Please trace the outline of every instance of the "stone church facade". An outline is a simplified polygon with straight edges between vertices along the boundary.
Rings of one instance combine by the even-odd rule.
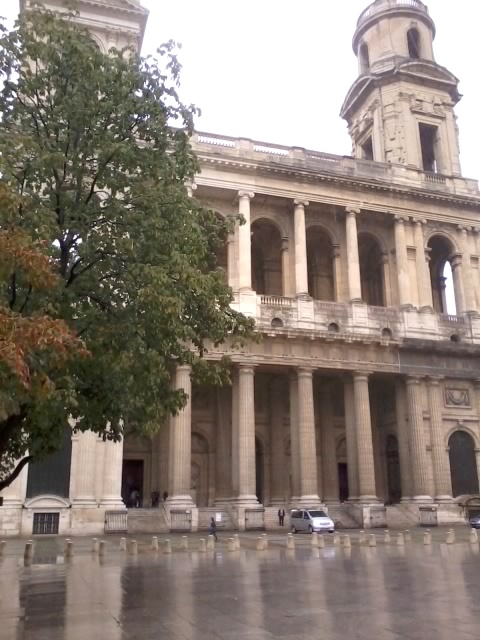
[[[62,456],[28,468],[2,495],[0,531],[3,535],[31,535],[33,526],[55,514],[60,533],[101,533],[112,512],[120,514],[127,508],[131,530],[190,529],[203,528],[212,514],[220,515],[222,523],[241,529],[273,525],[278,507],[322,505],[345,526],[413,525],[425,517],[444,522],[461,521],[479,493],[480,445],[480,197],[477,181],[462,177],[455,106],[460,99],[457,78],[434,60],[435,24],[421,0],[377,0],[360,15],[352,43],[360,70],[340,111],[348,125],[353,144],[351,157],[207,133],[196,133],[192,143],[202,166],[190,194],[222,216],[244,215],[245,224],[236,227],[218,258],[233,291],[235,308],[254,318],[263,339],[237,351],[227,345],[207,356],[214,359],[228,352],[233,362],[231,388],[192,388],[188,367],[179,368],[172,383],[190,396],[186,408],[152,439],[104,443],[92,433],[68,435]],[[136,0],[80,0],[80,18],[102,49],[141,42],[148,15]],[[150,509],[152,495],[167,493],[166,501]],[[49,6],[62,6],[61,0],[49,0]]]

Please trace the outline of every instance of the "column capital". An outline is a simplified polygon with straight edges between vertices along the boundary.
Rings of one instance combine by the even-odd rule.
[[[381,253],[381,264],[387,264],[389,261],[389,254],[388,250],[383,249],[380,253]]]
[[[459,224],[457,227],[458,231],[459,231],[466,236],[467,232],[472,230],[472,227],[464,225]]]
[[[449,261],[450,259],[452,269],[454,269],[461,266],[462,262],[462,254],[460,253],[454,253],[449,256]]]
[[[405,222],[409,222],[409,220],[408,216],[404,216],[397,214],[395,214],[394,217],[395,223],[399,224],[400,223],[404,224]]]
[[[281,242],[281,250],[283,251],[287,251],[289,248],[289,238],[287,237],[282,237]]]
[[[253,364],[239,364],[237,365],[239,374],[246,375],[254,375],[257,365]]]
[[[423,218],[413,218],[413,222],[417,225],[421,227],[424,226],[426,226],[428,223],[427,219]]]
[[[357,215],[361,213],[361,209],[357,207],[353,206],[348,206],[347,205],[346,210],[347,215],[353,216]]]
[[[359,380],[364,380],[368,381],[369,378],[371,374],[369,372],[361,371],[355,371],[352,373],[352,377],[354,381]]]
[[[255,197],[255,193],[253,192],[243,190],[239,190],[237,195],[237,199],[246,199],[250,200],[254,198]]]
[[[430,387],[439,387],[442,381],[445,380],[445,376],[428,376],[426,379],[427,385]]]
[[[298,378],[312,378],[315,371],[315,369],[310,367],[300,367],[296,369],[296,371]]]
[[[407,386],[417,386],[421,384],[421,383],[425,378],[424,376],[416,375],[408,375],[406,378],[406,382]]]
[[[309,201],[301,199],[294,199],[294,204],[296,208],[304,208],[309,206]]]
[[[176,368],[176,372],[179,373],[187,373],[187,371],[190,375],[192,369],[191,365],[187,364],[181,364],[183,365],[178,365]]]
[[[336,258],[340,257],[341,253],[341,248],[340,244],[333,244],[332,249],[332,258]]]

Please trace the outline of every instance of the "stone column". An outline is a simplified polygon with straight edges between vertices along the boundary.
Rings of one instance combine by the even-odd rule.
[[[122,482],[123,460],[123,451],[124,443],[123,439],[119,442],[105,441],[104,446],[103,487],[101,502],[102,506],[112,509],[125,507],[121,496]]]
[[[357,451],[359,483],[359,500],[364,503],[377,502],[375,478],[375,471],[370,406],[368,375],[362,372],[356,372],[353,377],[354,383],[354,397],[355,415],[357,431]]]
[[[249,365],[239,365],[239,396],[238,400],[239,406],[238,431],[238,460],[239,492],[237,503],[245,507],[258,505],[258,500],[256,494],[255,436],[254,376],[254,367]]]
[[[238,259],[238,285],[240,290],[250,290],[252,287],[251,262],[251,228],[250,201],[255,196],[253,192],[238,191],[239,212],[243,217],[245,222],[239,226],[238,231],[239,252]]]
[[[471,229],[460,225],[458,228],[459,234],[459,240],[460,250],[462,254],[463,271],[463,280],[465,296],[465,311],[476,311],[474,286],[473,281],[473,276],[471,264],[471,253],[469,245],[468,232]]]
[[[318,489],[318,484],[316,460],[315,420],[314,413],[313,378],[313,370],[301,368],[297,370],[298,382],[298,399],[299,433],[300,499],[300,504],[306,505],[314,505],[321,502],[317,493]]]
[[[466,312],[466,307],[463,272],[462,257],[460,254],[455,254],[450,257],[451,265],[456,307],[456,311],[457,315]]]
[[[450,468],[446,445],[444,441],[442,409],[444,405],[441,383],[442,378],[432,378],[427,379],[428,394],[430,415],[431,441],[433,469],[435,495],[434,496],[435,502],[452,502],[452,488],[450,474]]]
[[[362,301],[360,270],[357,228],[356,215],[360,213],[359,209],[347,207],[346,222],[346,233],[347,255],[348,273],[349,295],[350,301]]]
[[[425,245],[423,227],[426,223],[426,220],[416,219],[414,225],[414,236],[416,256],[416,267],[418,286],[419,307],[429,307],[433,308],[433,298],[429,266],[425,250]]]
[[[381,263],[383,271],[384,294],[385,298],[385,303],[388,308],[393,305],[392,296],[392,292],[390,274],[390,265],[389,254],[387,250],[382,250],[381,254]]]
[[[309,201],[294,200],[294,219],[295,241],[295,281],[296,287],[295,292],[297,296],[302,295],[308,295],[308,280],[307,257],[306,232],[305,221],[305,207],[309,205]]]
[[[239,410],[239,378],[238,369],[234,368],[232,372],[232,481],[232,498],[237,499],[239,494]]]
[[[359,497],[358,465],[357,454],[357,440],[355,414],[355,402],[353,382],[350,378],[345,379],[344,388],[345,423],[346,435],[347,457],[347,466],[349,490],[349,501],[357,501]]]
[[[285,381],[283,377],[274,374],[271,382],[270,393],[270,459],[271,463],[270,468],[270,504],[284,504],[286,493],[286,470],[285,457],[284,434],[285,398]]]
[[[91,431],[87,431],[78,433],[78,441],[75,450],[76,451],[75,470],[76,475],[75,482],[75,494],[73,502],[74,506],[79,507],[94,506],[96,502],[95,498],[96,478],[96,454],[97,434]]]
[[[289,389],[290,401],[290,437],[291,441],[290,454],[292,484],[291,491],[291,502],[294,503],[298,502],[300,495],[300,473],[299,450],[299,417],[298,394],[298,379],[296,373],[292,371],[290,378],[290,385]]]
[[[399,451],[402,498],[402,502],[409,502],[412,498],[412,486],[411,469],[408,428],[406,420],[406,415],[407,411],[405,393],[405,386],[403,381],[396,381],[395,390],[396,416],[397,422],[397,435]]]
[[[396,259],[398,283],[399,297],[399,305],[403,306],[411,304],[410,280],[407,248],[404,223],[408,218],[406,219],[400,216],[395,216],[395,243]]]
[[[411,459],[412,485],[413,500],[417,502],[431,502],[432,498],[429,494],[429,488],[427,458],[424,433],[424,424],[421,391],[421,382],[420,378],[413,376],[407,377],[407,398],[409,421],[409,439]]]
[[[322,496],[323,502],[331,504],[338,504],[339,500],[339,485],[334,422],[333,410],[332,387],[328,385],[322,385],[319,396],[320,428],[322,462],[321,466],[323,495]]]
[[[281,251],[282,277],[282,290],[283,296],[289,297],[291,293],[290,280],[290,272],[289,249],[289,241],[287,237],[282,237]]]
[[[334,244],[332,252],[333,269],[334,283],[334,299],[337,303],[342,301],[341,290],[342,277],[341,270],[341,254],[340,245]]]
[[[230,400],[231,395],[229,387],[218,387],[217,392],[216,436],[215,461],[215,503],[224,503],[231,497],[232,489],[231,491],[232,443],[231,414],[229,416]]]
[[[170,436],[171,440],[172,468],[172,492],[166,501],[171,508],[190,508],[195,506],[191,496],[191,399],[192,395],[191,374],[191,367],[187,365],[178,366],[175,373],[175,389],[183,390],[188,397],[185,407],[179,411],[177,415],[172,418]]]
[[[21,507],[25,500],[27,487],[28,475],[28,469],[29,465],[27,464],[22,470],[17,478],[7,487],[0,493],[0,495],[3,499],[3,507]],[[15,468],[20,460],[15,462]]]

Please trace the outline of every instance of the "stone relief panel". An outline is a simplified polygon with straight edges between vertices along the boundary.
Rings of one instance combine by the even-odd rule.
[[[453,387],[445,387],[444,390],[445,406],[457,408],[461,407],[470,408],[471,406],[470,398],[469,389],[465,388]]]

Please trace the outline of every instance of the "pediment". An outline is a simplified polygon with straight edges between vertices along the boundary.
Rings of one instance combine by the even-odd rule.
[[[348,92],[341,109],[340,114],[342,118],[348,119],[348,115],[355,103],[360,97],[364,98],[366,92],[370,92],[375,86],[375,80],[373,75],[369,74],[370,75],[363,75],[355,81]]]
[[[85,3],[94,4],[100,6],[104,6],[111,7],[117,9],[123,10],[132,11],[146,15],[148,15],[148,10],[144,7],[141,4],[138,0],[84,0]]]
[[[25,508],[38,510],[39,509],[61,509],[70,507],[70,501],[64,498],[58,496],[52,495],[39,495],[25,501],[24,506]]]
[[[443,67],[429,61],[408,59],[398,65],[398,70],[409,73],[435,80],[437,80],[451,84],[458,85],[459,81],[458,78],[444,67]]]

